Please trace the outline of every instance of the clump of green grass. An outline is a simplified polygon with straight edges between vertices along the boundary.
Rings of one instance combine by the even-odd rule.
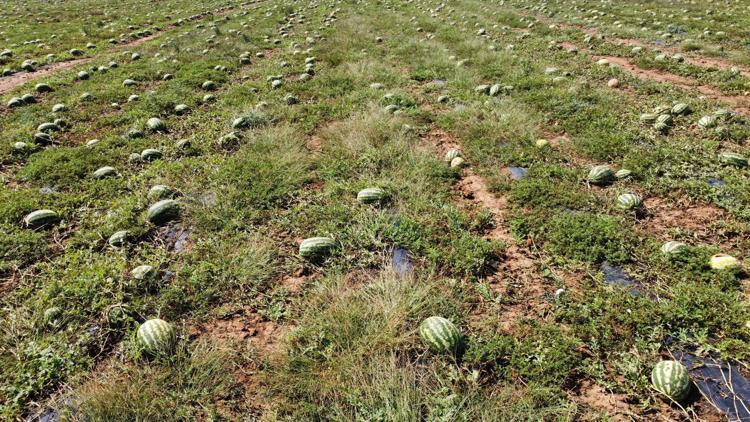
[[[205,342],[200,342],[185,348],[178,348],[178,353],[169,361],[135,362],[125,367],[107,370],[74,390],[70,404],[63,408],[63,413],[68,420],[77,421],[103,420],[112,421],[155,420],[190,420],[205,418],[232,418],[236,416],[222,406],[215,398],[233,399],[240,391],[233,373],[239,357],[227,348]]]

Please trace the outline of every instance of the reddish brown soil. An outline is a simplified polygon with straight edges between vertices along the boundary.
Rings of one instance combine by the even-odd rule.
[[[670,240],[670,232],[677,231],[686,232],[701,240],[715,239],[716,234],[712,229],[717,221],[722,221],[729,217],[725,211],[712,205],[704,204],[675,203],[658,198],[649,198],[643,201],[649,215],[638,223],[645,230],[665,240]]]
[[[597,413],[606,415],[614,421],[630,421],[638,418],[638,412],[633,410],[628,402],[627,395],[610,393],[605,391],[599,386],[589,381],[584,381],[582,384],[578,393],[574,398],[577,402],[593,410]]]
[[[724,103],[733,107],[736,112],[750,116],[750,99],[745,96],[723,94],[722,92],[715,88],[705,85],[701,85],[695,80],[670,73],[651,69],[643,69],[631,63],[629,59],[621,57],[609,56],[601,56],[591,55],[594,60],[606,59],[612,64],[616,64],[623,70],[641,79],[665,83],[669,83],[681,89],[689,91],[696,91],[701,94],[712,100]]]
[[[506,197],[491,193],[484,180],[469,168],[465,168],[461,179],[457,184],[457,188],[464,200],[488,210],[493,215],[493,227],[485,234],[485,238],[503,242],[506,246],[495,273],[488,278],[491,286],[501,297],[524,298],[520,300],[513,299],[503,309],[502,330],[510,330],[522,317],[539,316],[548,307],[544,300],[545,293],[553,293],[553,288],[547,285],[537,271],[537,261],[527,244],[519,246],[508,229],[510,208]],[[461,149],[459,141],[441,129],[434,129],[422,137],[422,143],[436,149],[442,157],[450,148]]]

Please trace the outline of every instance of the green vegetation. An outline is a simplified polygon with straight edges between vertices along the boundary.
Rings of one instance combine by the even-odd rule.
[[[12,49],[4,66],[17,66],[39,54],[38,37],[54,53],[97,44],[89,60],[6,89],[0,108],[0,180],[0,320],[0,419],[19,420],[53,412],[69,420],[603,420],[626,417],[674,419],[711,418],[715,412],[704,399],[686,400],[685,383],[669,385],[672,372],[653,369],[673,350],[686,349],[740,363],[750,358],[750,310],[745,293],[750,207],[746,104],[717,96],[744,92],[746,75],[729,70],[711,71],[690,61],[651,59],[650,46],[636,52],[613,37],[649,39],[662,25],[690,60],[707,53],[709,44],[726,45],[726,62],[744,63],[744,26],[724,25],[729,12],[743,23],[747,12],[737,3],[714,15],[686,1],[647,3],[659,13],[642,23],[642,7],[619,4],[602,16],[588,0],[572,11],[569,2],[426,1],[302,3],[293,1],[236,3],[102,3],[97,24],[79,14],[90,0],[60,3],[14,3],[1,14],[0,49]],[[719,94],[700,97],[703,91],[652,79],[627,66],[596,64],[603,56],[627,60],[629,65],[686,78]],[[586,32],[591,23],[607,33],[603,40]],[[154,35],[134,45],[119,39],[144,39],[143,27]],[[121,46],[103,46],[113,36]],[[685,401],[681,409],[665,396]],[[606,394],[616,405],[602,406]]]

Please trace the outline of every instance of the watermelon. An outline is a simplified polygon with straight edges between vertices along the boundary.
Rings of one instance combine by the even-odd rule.
[[[117,176],[117,172],[115,168],[109,166],[105,166],[100,168],[93,173],[93,176],[98,179]]]
[[[712,128],[716,126],[716,118],[713,116],[704,116],[699,119],[698,124],[700,126],[704,128]]]
[[[208,80],[210,81],[205,81],[201,86],[202,89],[209,91],[217,89],[217,88],[216,84],[212,81]]]
[[[455,354],[460,346],[461,340],[461,334],[457,327],[449,320],[438,316],[433,316],[424,320],[419,327],[419,332],[422,339],[432,351],[440,353],[450,353]]]
[[[375,187],[371,188],[367,188],[360,191],[357,195],[357,200],[362,203],[367,204],[375,203],[381,201],[385,195],[385,193],[382,189]]]
[[[34,134],[33,139],[35,144],[42,145],[47,145],[52,144],[53,140],[51,136],[48,133],[38,132]]]
[[[166,126],[162,120],[156,117],[151,117],[153,118],[149,118],[146,124],[149,129],[153,131],[157,131],[159,132],[166,131]]]
[[[489,95],[490,89],[491,88],[490,85],[483,84],[475,87],[474,90],[476,93]]]
[[[686,115],[691,113],[691,110],[688,104],[682,103],[678,103],[672,107],[671,112],[674,115]]]
[[[617,200],[617,204],[619,208],[626,210],[630,210],[642,207],[642,202],[640,197],[634,194],[630,193],[626,193],[618,196]]]
[[[153,201],[158,200],[170,198],[174,196],[175,192],[173,189],[165,185],[156,185],[149,189],[147,196],[148,199]]]
[[[651,381],[654,388],[658,391],[666,396],[670,399],[677,402],[684,400],[690,394],[691,384],[687,368],[679,362],[671,360],[659,362],[653,369],[651,375]]]
[[[719,109],[715,111],[714,110],[713,114],[716,118],[726,120],[730,120],[736,115],[733,111],[725,109]]]
[[[592,168],[589,173],[587,179],[591,184],[598,185],[605,185],[611,183],[615,179],[615,175],[610,166],[606,165],[599,165]]]
[[[678,254],[683,251],[684,251],[687,246],[686,244],[678,241],[667,241],[662,245],[661,250],[663,254],[669,255],[673,255]]]
[[[716,254],[711,257],[709,263],[711,268],[719,270],[724,269],[732,269],[739,268],[740,264],[738,260],[730,255],[722,254]]]
[[[149,265],[142,265],[135,268],[131,271],[131,275],[134,279],[139,280],[145,280],[155,275],[156,274],[156,270],[153,266]]]
[[[162,158],[162,154],[160,150],[154,149],[148,148],[150,149],[145,149],[141,152],[140,156],[143,161],[153,161]]]
[[[44,83],[40,83],[35,85],[35,91],[39,93],[43,93],[52,92],[53,90],[48,84]]]
[[[444,161],[449,162],[450,162],[461,155],[460,151],[454,148],[447,151],[444,158]]]
[[[656,120],[655,123],[664,123],[670,125],[673,123],[673,117],[669,114],[664,113],[659,115]]]
[[[135,128],[131,128],[133,129],[128,129],[128,131],[123,136],[127,139],[134,139],[143,138],[143,132]]]
[[[175,328],[167,322],[161,319],[156,318],[148,320],[137,329],[137,341],[144,351],[150,355],[154,356],[164,354],[171,354],[176,344],[177,337]]]
[[[56,306],[48,308],[44,311],[43,316],[44,323],[49,326],[54,327],[60,325],[60,321],[62,314],[62,309]]]
[[[113,247],[120,247],[124,245],[127,241],[129,234],[128,230],[120,230],[111,235],[108,240],[109,245]]]
[[[453,158],[450,162],[450,167],[453,168],[461,168],[465,166],[465,161],[461,156]]]
[[[179,218],[181,211],[180,205],[177,201],[170,199],[165,199],[154,204],[147,210],[147,218],[149,222],[156,225],[160,225]]]
[[[312,259],[313,258],[319,258],[330,253],[330,252],[336,245],[335,241],[329,237],[311,237],[303,240],[299,247],[299,254],[304,258]]]
[[[748,167],[748,159],[742,155],[737,153],[731,152],[722,152],[719,157],[722,162],[727,164],[732,165],[739,167]]]
[[[659,115],[654,113],[642,113],[639,118],[641,122],[648,123],[655,123]]]
[[[62,129],[59,124],[48,122],[46,123],[40,124],[37,128],[37,132],[47,133],[52,132],[58,132],[62,130]]]
[[[59,215],[55,212],[51,210],[46,209],[42,209],[29,213],[23,220],[25,225],[30,228],[38,228],[43,227],[54,224],[60,220]]]
[[[632,174],[633,173],[629,170],[625,169],[620,169],[615,173],[615,177],[616,179],[621,180],[629,178]]]

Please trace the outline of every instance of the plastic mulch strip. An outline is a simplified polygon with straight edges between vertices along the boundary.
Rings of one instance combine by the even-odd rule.
[[[737,365],[708,357],[701,357],[689,352],[677,351],[671,351],[671,354],[689,370],[690,377],[701,393],[712,405],[727,416],[729,421],[735,422],[739,421],[744,422],[750,421],[750,381],[742,375]]]
[[[411,261],[409,251],[402,248],[397,247],[393,249],[391,262],[394,272],[401,277],[405,277],[411,275],[413,271],[413,265]]]
[[[626,289],[633,295],[641,295],[639,288],[638,283],[629,276],[620,268],[605,261],[601,264],[600,268],[604,276],[605,283],[609,285]]]

